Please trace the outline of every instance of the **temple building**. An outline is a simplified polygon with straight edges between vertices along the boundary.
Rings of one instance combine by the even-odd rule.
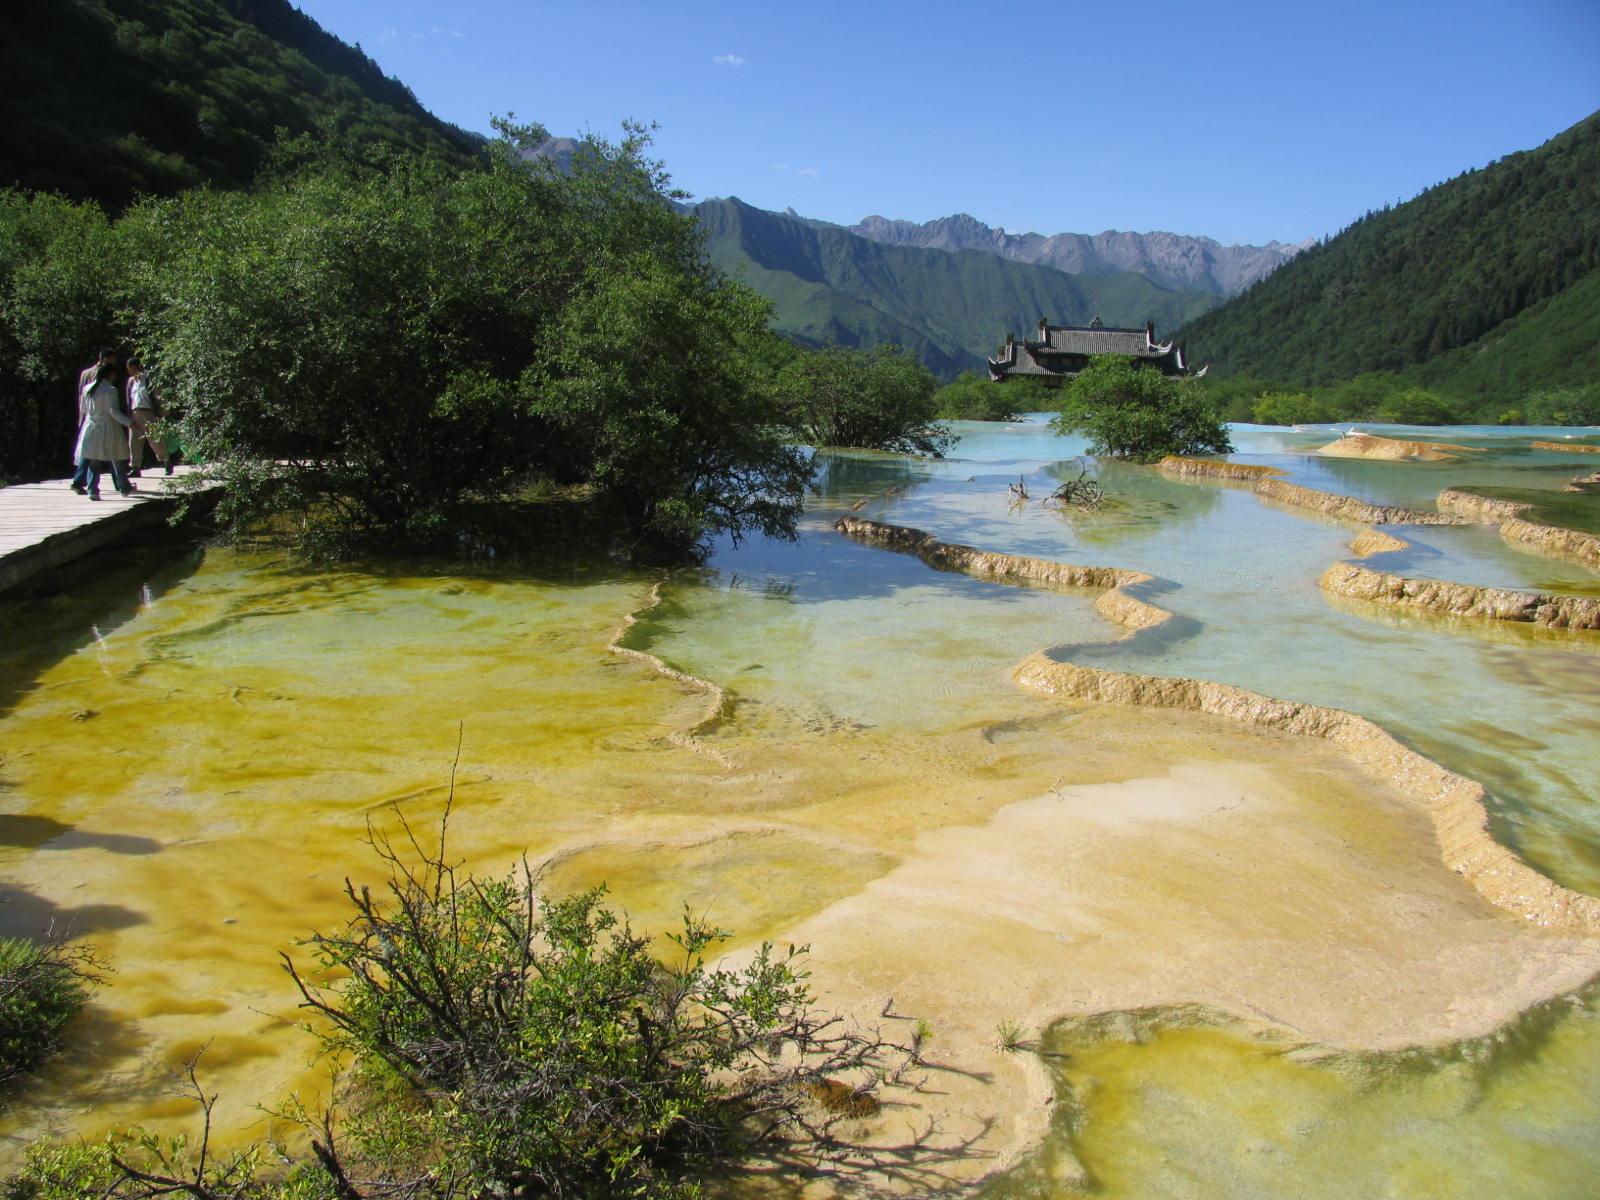
[[[1167,375],[1204,375],[1205,369],[1192,373],[1186,365],[1182,346],[1171,341],[1157,342],[1152,322],[1141,328],[1106,328],[1097,316],[1087,327],[1049,325],[1043,317],[1039,321],[1036,338],[1019,341],[1011,333],[995,357],[988,360],[991,379],[1000,383],[1011,378],[1040,379],[1057,383],[1071,379],[1088,366],[1090,356],[1108,354],[1128,356],[1140,363],[1153,365]]]

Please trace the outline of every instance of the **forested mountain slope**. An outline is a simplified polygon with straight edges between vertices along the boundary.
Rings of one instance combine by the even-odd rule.
[[[1599,112],[1539,147],[1461,175],[1393,208],[1368,214],[1335,237],[1310,249],[1237,298],[1197,318],[1180,331],[1194,361],[1209,361],[1220,374],[1244,373],[1303,386],[1332,385],[1367,372],[1400,372],[1442,392],[1470,402],[1514,402],[1530,389],[1600,380],[1600,120]]]
[[[10,0],[0,38],[0,186],[21,186],[120,207],[139,193],[168,194],[203,182],[228,187],[247,183],[261,164],[278,128],[300,133],[326,123],[343,136],[453,155],[469,154],[480,140],[429,115],[401,82],[387,78],[367,56],[325,31],[286,0]]]
[[[1220,301],[1214,293],[1165,289],[1137,273],[1077,276],[975,250],[953,251],[881,244],[839,228],[754,208],[734,199],[704,201],[695,208],[712,262],[776,302],[775,329],[804,345],[870,346],[890,342],[904,346],[937,373],[949,379],[961,370],[979,370],[1011,331],[1025,336],[1042,316],[1055,323],[1086,323],[1097,315],[1108,325],[1141,326],[1152,320],[1160,331],[1169,330]]]

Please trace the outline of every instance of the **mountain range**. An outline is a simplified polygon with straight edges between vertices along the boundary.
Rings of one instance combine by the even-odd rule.
[[[945,379],[965,370],[980,371],[1008,333],[1026,334],[1043,317],[1056,324],[1086,324],[1098,316],[1105,324],[1141,327],[1151,322],[1168,331],[1223,301],[1215,289],[1175,288],[1132,270],[1076,274],[978,249],[945,249],[886,243],[829,223],[758,209],[733,198],[703,201],[692,209],[705,232],[707,253],[713,263],[775,302],[774,328],[801,344],[863,346],[893,343],[903,347]]]
[[[1187,341],[1189,360],[1213,364],[1213,375],[1245,374],[1291,386],[1325,387],[1367,372],[1392,372],[1476,405],[1518,400],[1528,389],[1600,382],[1600,113],[1536,147],[1462,174],[1405,203],[1366,214],[1337,236],[1309,245],[1234,246],[1167,233],[1015,234],[960,214],[923,223],[869,217],[850,227],[754,208],[732,198],[695,205],[710,259],[774,301],[777,330],[805,344],[903,344],[942,376],[974,368],[1012,332],[1025,333],[1039,321],[1144,326]],[[12,0],[0,33],[0,185],[55,192],[117,210],[142,193],[161,195],[201,185],[249,187],[280,129],[470,162],[483,138],[440,121],[358,49],[327,33],[286,0]],[[570,139],[552,139],[551,156],[571,153]]]
[[[1096,235],[1015,233],[993,228],[964,213],[923,223],[869,216],[847,230],[883,244],[917,246],[946,250],[980,250],[1013,260],[1042,265],[1076,275],[1104,275],[1135,271],[1163,286],[1179,290],[1201,290],[1232,296],[1250,286],[1316,242],[1314,238],[1292,245],[1272,241],[1263,246],[1221,244],[1213,239],[1162,232],[1143,233],[1108,231]]]

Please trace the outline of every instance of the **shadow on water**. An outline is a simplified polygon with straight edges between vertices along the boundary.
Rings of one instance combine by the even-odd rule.
[[[131,855],[153,854],[161,848],[160,843],[153,839],[129,835],[82,830],[49,817],[34,815],[0,814],[0,845],[32,850],[36,849],[69,850],[88,848],[103,849],[113,853]]]
[[[900,488],[936,477],[940,469],[934,462],[907,458],[901,456],[858,451],[844,452],[816,451],[812,460],[815,471],[810,486],[811,493],[825,506],[841,505],[845,507],[859,499],[881,494],[892,488]]]
[[[36,894],[4,883],[0,883],[0,936],[36,941],[49,937],[75,938],[83,935],[127,929],[148,922],[148,916],[138,910],[118,904],[59,905]]]
[[[67,1094],[84,1097],[95,1104],[120,1105],[143,1102],[148,1104],[180,1092],[182,1080],[168,1064],[157,1060],[136,1062],[149,1049],[136,1024],[92,1000],[65,1026],[63,1051],[45,1062],[34,1074],[16,1081],[6,1089],[0,1101],[6,1107],[18,1111],[37,1104],[39,1098]],[[66,1138],[74,1135],[76,1113],[34,1106],[32,1117],[41,1122],[34,1132]]]
[[[145,608],[194,575],[205,555],[193,534],[164,527],[140,533],[45,573],[0,599],[0,631],[5,643],[0,649],[0,714],[8,713],[45,671],[135,618]]]

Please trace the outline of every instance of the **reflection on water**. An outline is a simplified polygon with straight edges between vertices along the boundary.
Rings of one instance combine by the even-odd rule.
[[[1362,713],[1494,790],[1499,829],[1545,872],[1600,893],[1599,639],[1367,612],[1327,601],[1316,582],[1359,529],[1260,502],[1245,488],[1179,482],[1142,467],[1098,466],[1108,501],[1092,513],[1043,506],[1084,444],[1049,435],[1037,420],[1000,428],[964,424],[956,459],[921,464],[881,455],[824,454],[801,542],[722,545],[704,568],[660,578],[624,572],[558,579],[514,567],[471,575],[424,567],[314,572],[243,552],[193,554],[137,576],[102,564],[55,599],[10,609],[4,662],[0,929],[31,934],[53,919],[93,935],[118,970],[74,1035],[78,1046],[11,1117],[14,1131],[102,1129],[184,1113],[164,1099],[171,1071],[202,1046],[230,1126],[313,1078],[285,1043],[296,1014],[273,954],[342,915],[344,878],[372,878],[364,831],[398,802],[423,827],[442,812],[454,772],[453,845],[470,866],[497,871],[527,853],[556,888],[609,883],[647,927],[669,923],[684,900],[751,937],[767,936],[884,876],[933,821],[980,824],[997,800],[1038,795],[1037,779],[1006,759],[1040,718],[1041,704],[1009,683],[1009,667],[1035,649],[1139,673],[1198,676]],[[1310,1195],[1342,1178],[1342,1194],[1563,1196],[1600,1147],[1600,1114],[1571,1097],[1600,1071],[1600,1037],[1585,1007],[1466,1086],[1452,1066],[1374,1079],[1295,1061],[1238,1035],[1197,1028],[1075,1045],[1056,1142],[1073,1147],[1105,1195]],[[863,514],[985,549],[1145,571],[1172,584],[1158,601],[1184,618],[1165,636],[1120,644],[1085,595],[981,583],[833,535],[830,520],[860,500]],[[1241,432],[1239,460],[1277,465],[1298,482],[1383,503],[1423,506],[1447,483],[1550,486],[1576,471],[1562,456],[1507,448],[1490,430],[1459,433],[1493,449],[1460,465],[1318,459],[1325,433]],[[1582,570],[1522,554],[1482,531],[1423,528],[1401,560],[1405,572],[1527,589],[1594,591]],[[724,721],[700,740],[736,766],[684,750],[667,735],[701,722],[716,699],[606,649],[635,611],[625,643],[720,687]],[[1004,1194],[1075,1194],[1072,1171],[1044,1184],[1034,1164]],[[1085,742],[1085,771],[1125,778],[1125,764]],[[1008,485],[1021,479],[1033,500],[1014,506]]]

